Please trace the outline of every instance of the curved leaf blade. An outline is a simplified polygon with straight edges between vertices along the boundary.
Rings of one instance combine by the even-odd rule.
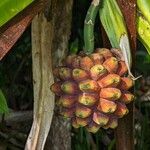
[[[6,23],[11,19],[25,8],[35,0],[1,0],[0,3],[0,27],[4,25]]]
[[[147,50],[147,51],[149,54],[150,56],[150,24],[143,16],[139,15],[137,18],[137,25],[138,39],[140,40]]]
[[[102,8],[101,8],[99,13],[100,17],[100,19],[105,30],[111,43],[112,47],[119,48],[119,45],[121,36],[127,34],[127,32],[124,19],[119,7],[116,1],[117,0],[105,0],[107,1],[103,1],[102,6]]]
[[[137,5],[139,9],[142,14],[150,24],[150,0],[137,0]]]
[[[112,47],[116,48],[120,48],[123,54],[125,62],[128,67],[128,70],[129,74],[131,73],[130,68],[132,64],[132,60],[131,53],[130,45],[128,37],[128,35],[124,18],[118,5],[116,1],[117,0],[105,0],[107,1],[103,1],[102,8],[101,8],[99,13],[100,17],[100,19],[108,37],[112,46]]]

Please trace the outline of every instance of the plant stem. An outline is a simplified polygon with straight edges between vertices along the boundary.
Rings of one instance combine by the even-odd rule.
[[[93,52],[94,48],[94,29],[95,19],[99,9],[100,0],[93,0],[89,8],[85,19],[84,26],[84,45],[85,43],[84,52],[87,54],[89,54]]]

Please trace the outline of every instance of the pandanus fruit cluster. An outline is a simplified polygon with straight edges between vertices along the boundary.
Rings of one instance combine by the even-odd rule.
[[[72,126],[76,128],[84,127],[90,132],[96,133],[101,127],[105,129],[112,128],[116,128],[118,124],[118,118],[121,118],[128,113],[128,108],[127,110],[126,104],[130,103],[134,99],[134,95],[128,91],[134,84],[132,79],[126,75],[127,69],[125,62],[119,58],[116,54],[117,50],[112,49],[112,50],[107,49],[103,48],[98,48],[94,53],[87,55],[69,55],[65,60],[63,66],[54,69],[54,76],[58,78],[55,83],[51,86],[51,90],[58,96],[57,102],[61,107],[61,114],[67,118],[71,118]]]

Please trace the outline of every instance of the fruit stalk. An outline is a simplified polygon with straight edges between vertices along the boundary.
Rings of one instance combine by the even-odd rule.
[[[95,19],[99,9],[100,0],[93,0],[89,8],[85,19],[84,26],[84,45],[85,43],[84,52],[87,54],[89,54],[93,52],[94,48],[94,29]]]

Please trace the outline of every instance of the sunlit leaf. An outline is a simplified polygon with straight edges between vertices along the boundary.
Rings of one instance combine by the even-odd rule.
[[[140,40],[147,50],[147,51],[149,54],[150,56],[150,24],[146,19],[145,17],[140,14],[138,14],[137,21],[137,25],[138,39]]]
[[[116,1],[117,0],[107,0],[102,2],[102,5],[100,9],[99,16],[100,14],[100,19],[105,30],[112,46],[112,47],[119,48],[121,36],[126,34],[127,36],[127,30],[125,24],[124,18]]]
[[[12,18],[20,12],[35,0],[0,0],[0,27],[6,23]]]
[[[150,24],[150,0],[137,0],[137,5],[140,12],[146,19]]]

